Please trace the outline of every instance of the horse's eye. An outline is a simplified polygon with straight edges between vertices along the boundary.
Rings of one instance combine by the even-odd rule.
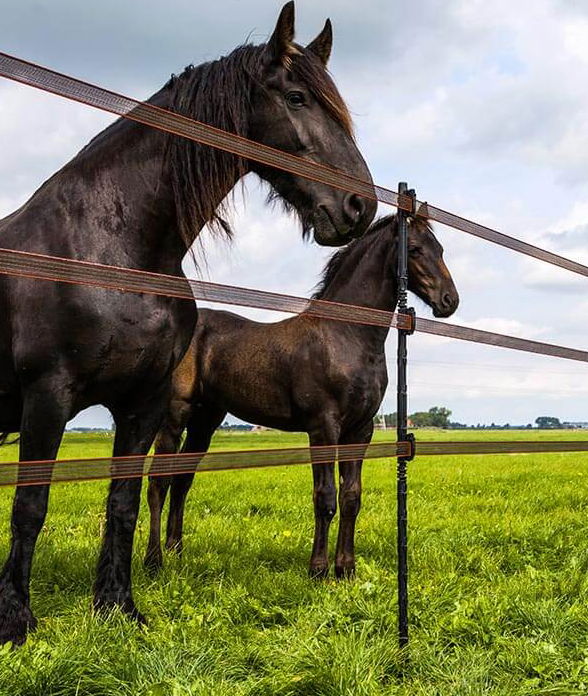
[[[422,249],[419,247],[411,247],[409,250],[409,254],[413,256],[420,256],[422,253]]]
[[[289,106],[296,108],[300,108],[305,105],[305,98],[303,93],[299,91],[291,91],[286,94],[285,98]]]

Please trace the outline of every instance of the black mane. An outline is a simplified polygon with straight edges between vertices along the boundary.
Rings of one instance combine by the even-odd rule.
[[[189,66],[178,76],[172,76],[167,86],[171,90],[170,109],[201,122],[246,137],[251,108],[250,99],[254,82],[261,69],[263,51],[258,47],[247,45],[236,49],[227,56],[215,61],[196,66]],[[230,226],[221,216],[223,204],[217,208],[218,193],[230,190],[235,181],[247,171],[243,159],[224,151],[210,147],[206,157],[198,157],[196,152],[204,146],[190,140],[171,135],[167,144],[167,154],[180,231],[186,242],[190,244],[205,223],[231,236]]]
[[[373,240],[373,236],[380,232],[389,225],[393,225],[394,229],[391,233],[396,234],[396,215],[389,215],[376,220],[361,238],[355,239],[345,246],[337,250],[330,258],[327,262],[323,270],[321,278],[314,291],[311,299],[321,299],[324,294],[338,273],[343,264],[350,254],[363,245],[371,244]]]

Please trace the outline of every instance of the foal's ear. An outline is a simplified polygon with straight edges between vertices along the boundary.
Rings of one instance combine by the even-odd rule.
[[[326,67],[332,50],[333,37],[332,26],[330,19],[327,19],[323,29],[320,33],[306,48],[317,56]]]
[[[294,5],[294,1],[290,0],[283,7],[278,18],[274,31],[267,44],[267,48],[272,59],[280,62],[284,57],[291,53],[293,48],[292,43],[294,36],[294,24],[295,20]]]

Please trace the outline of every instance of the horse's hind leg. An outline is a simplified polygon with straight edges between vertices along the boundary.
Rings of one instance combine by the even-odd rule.
[[[14,499],[11,524],[12,540],[8,558],[0,575],[0,643],[11,642],[22,645],[28,632],[36,627],[36,620],[31,611],[29,588],[32,561],[37,538],[45,520],[48,505],[49,485],[17,487]],[[20,461],[51,460],[56,458],[65,426],[70,414],[70,404],[69,391],[59,383],[47,380],[28,387],[25,393],[21,425]]]
[[[150,529],[148,542],[143,563],[146,569],[151,573],[155,573],[163,566],[163,557],[161,547],[161,520],[162,512],[168,490],[171,484],[172,476],[150,476],[149,479],[147,499],[150,513]]]
[[[148,544],[144,560],[145,567],[153,573],[162,567],[163,561],[161,546],[161,516],[168,490],[172,482],[172,476],[149,476],[148,499],[150,514],[150,531]],[[156,440],[155,449],[155,454],[174,454],[178,451],[183,431],[190,413],[190,406],[188,402],[172,400],[167,416]]]
[[[170,500],[170,509],[168,519],[165,549],[172,550],[181,556],[183,548],[183,521],[186,497],[194,478],[194,472],[190,473],[175,475],[172,480]]]
[[[213,434],[226,417],[226,411],[215,408],[206,404],[199,404],[194,409],[187,427],[187,434],[182,453],[198,453],[208,451]],[[166,548],[174,550],[181,555],[183,544],[183,522],[186,497],[194,479],[194,473],[173,475],[170,498],[170,509],[167,528]]]
[[[335,572],[337,578],[352,577],[355,573],[355,551],[354,544],[356,520],[360,509],[362,487],[361,476],[363,457],[353,461],[339,462],[340,477],[339,500],[340,519],[336,551]],[[350,444],[365,443],[366,448],[371,440],[373,432],[373,424],[371,420],[363,429],[357,430],[352,433],[346,433],[345,437],[340,439],[340,444]]]
[[[334,460],[329,462],[317,461],[315,450],[311,450],[313,477],[313,497],[315,520],[315,528],[313,545],[309,567],[309,575],[315,579],[327,577],[329,568],[328,551],[328,535],[331,522],[336,512],[337,498],[334,476]],[[336,444],[338,439],[338,428],[332,426],[323,429],[319,432],[309,434],[311,447]]]

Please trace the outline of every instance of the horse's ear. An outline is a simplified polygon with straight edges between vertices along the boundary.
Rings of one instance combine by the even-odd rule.
[[[332,26],[330,19],[327,19],[324,27],[320,33],[306,48],[317,56],[326,67],[332,50],[333,37]]]
[[[294,5],[294,1],[290,0],[283,7],[278,18],[276,26],[272,35],[267,43],[267,47],[271,57],[274,60],[279,61],[285,56],[292,52],[292,43],[294,36],[294,24],[295,20]]]

